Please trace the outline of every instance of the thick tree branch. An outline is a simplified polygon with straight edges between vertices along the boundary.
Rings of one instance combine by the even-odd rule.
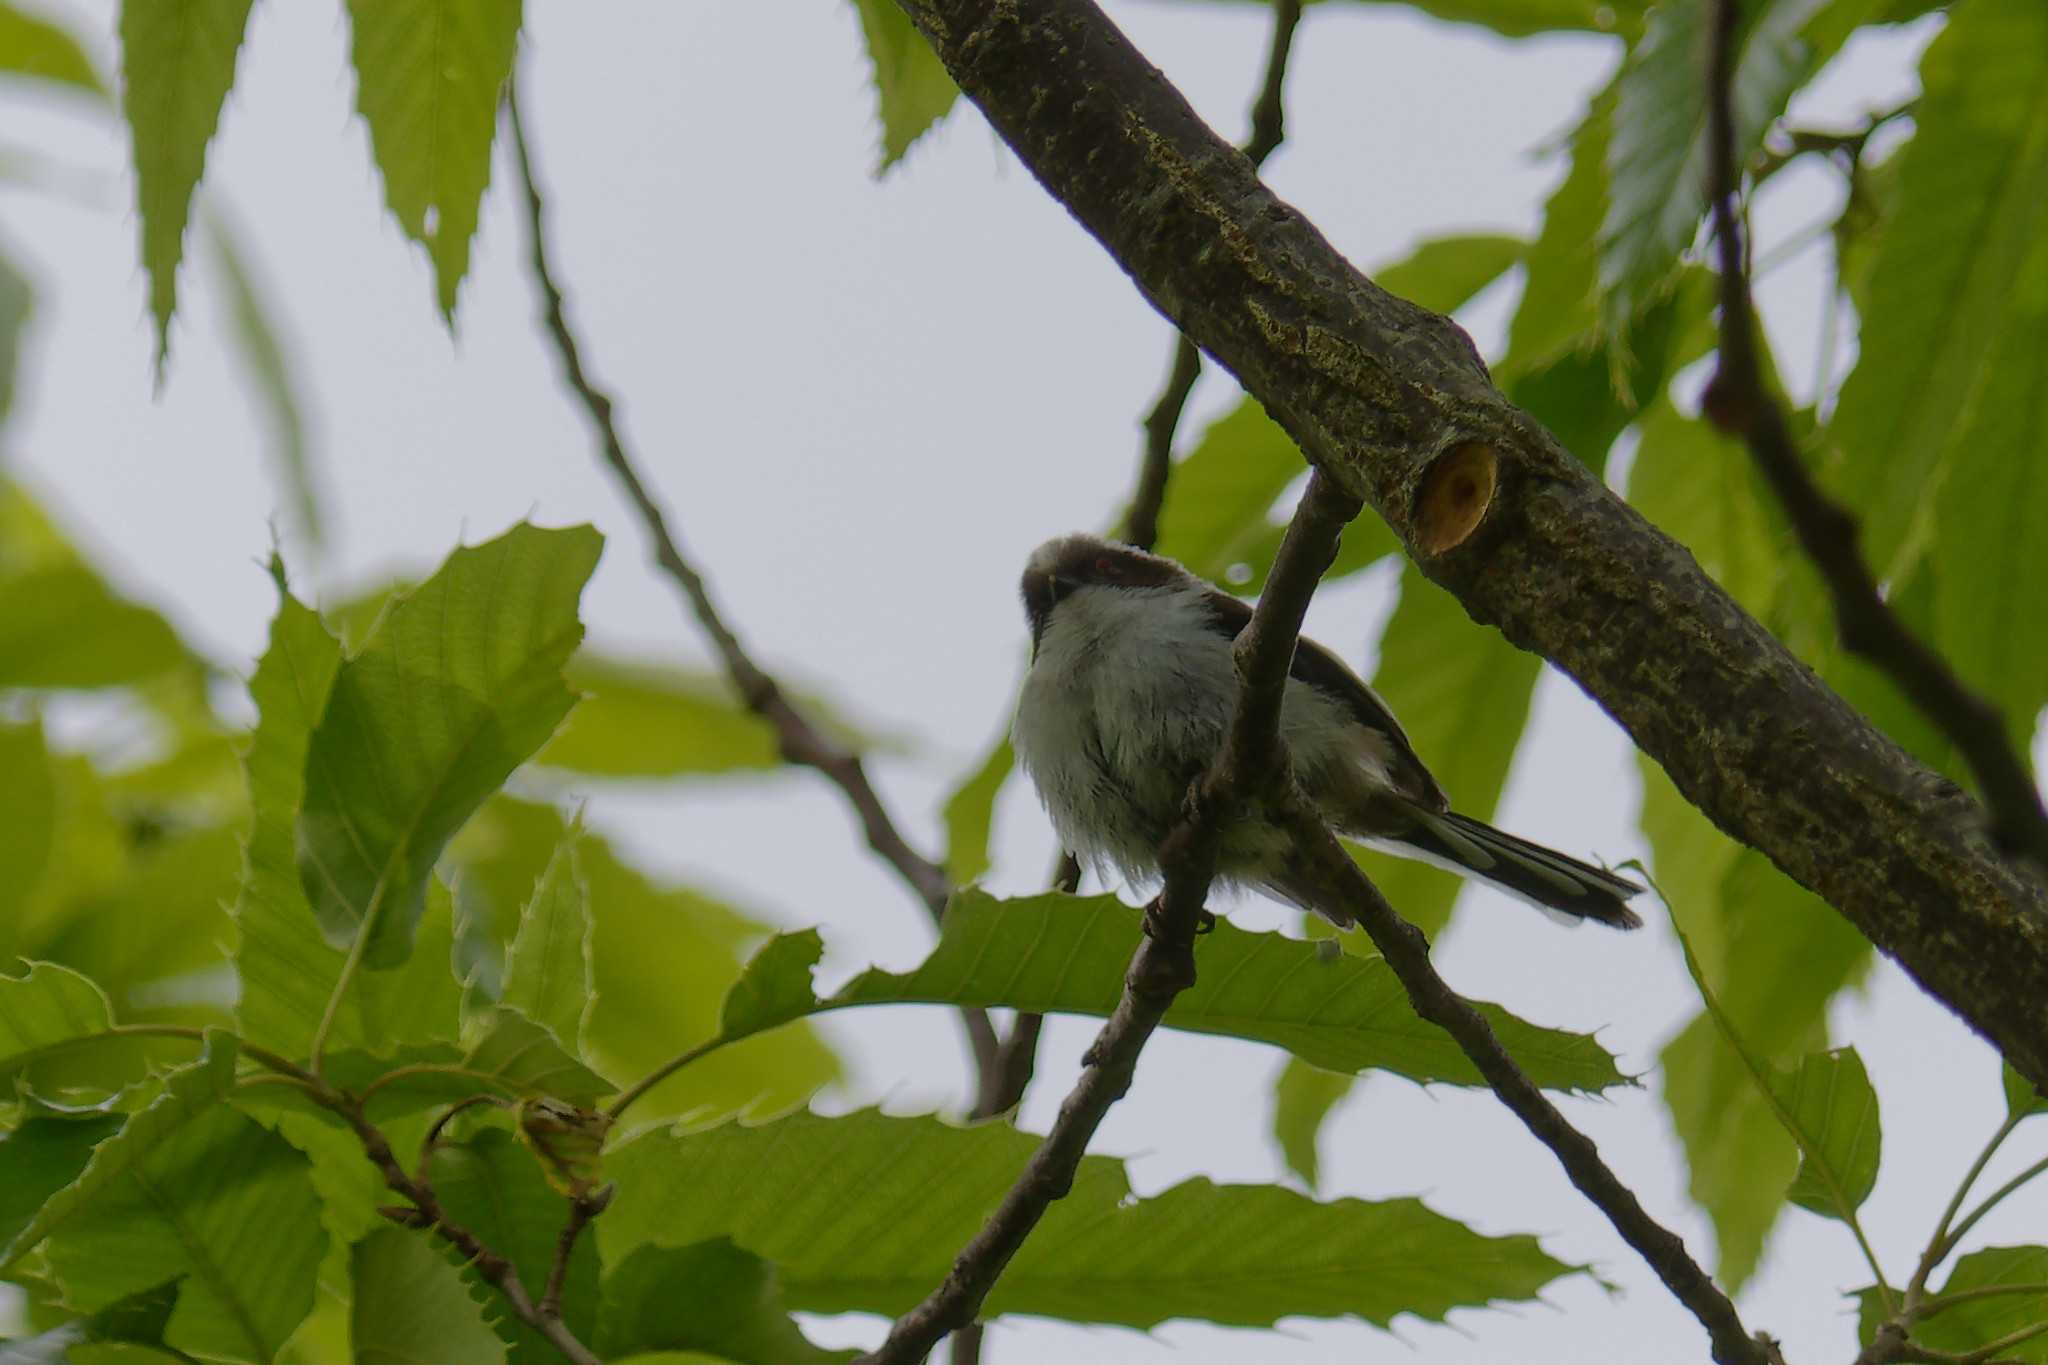
[[[1053,1201],[1068,1193],[1088,1143],[1110,1107],[1128,1091],[1140,1052],[1172,1002],[1195,978],[1194,941],[1216,864],[1221,829],[1247,802],[1268,792],[1287,771],[1278,733],[1278,700],[1308,600],[1335,553],[1339,535],[1360,505],[1317,477],[1285,536],[1265,594],[1235,649],[1241,689],[1226,745],[1206,774],[1191,788],[1185,814],[1160,847],[1164,889],[1147,916],[1148,932],[1133,957],[1121,999],[1084,1058],[1083,1073],[1024,1171],[930,1296],[896,1321],[882,1346],[860,1359],[859,1365],[917,1365],[946,1334],[969,1326],[1001,1273]]]
[[[744,705],[773,726],[785,761],[817,771],[839,788],[860,819],[868,844],[921,897],[935,923],[941,918],[952,889],[944,869],[908,846],[866,775],[860,759],[824,734],[790,702],[776,681],[756,664],[717,609],[702,578],[682,552],[658,503],[639,475],[614,418],[613,400],[588,374],[548,257],[544,208],[520,114],[516,80],[506,90],[513,147],[523,189],[531,247],[531,269],[542,296],[546,326],[569,386],[583,407],[598,437],[601,457],[632,502],[651,543],[656,563],[681,591],[700,629],[711,641]],[[979,1075],[993,1076],[999,1043],[984,1010],[961,1009]]]
[[[1388,295],[1360,275],[1304,218],[1262,186],[1248,161],[1201,123],[1182,97],[1088,0],[898,0],[968,94],[1036,176],[1112,254],[1157,308],[1242,381],[1330,478],[1376,507],[1429,576],[1457,595],[1471,614],[1568,671],[1717,824],[1820,894],[1995,1043],[2024,1076],[2048,1086],[2048,889],[1989,845],[1976,804],[1881,735],[1717,587],[1683,548],[1644,521],[1494,387],[1470,340],[1450,321]],[[1468,519],[1434,517],[1444,505],[1469,508]]]
[[[1966,759],[1988,806],[1993,834],[2004,849],[2029,856],[2042,869],[2048,869],[2048,811],[2000,710],[1961,681],[1940,654],[1912,633],[1886,601],[1858,545],[1858,525],[1850,512],[1822,491],[1805,466],[1783,409],[1763,379],[1755,341],[1755,318],[1739,221],[1740,176],[1734,149],[1733,81],[1738,0],[1716,0],[1709,71],[1710,200],[1719,255],[1720,341],[1717,369],[1704,408],[1715,423],[1743,440],[1786,513],[1803,549],[1829,589],[1843,645],[1884,672]]]

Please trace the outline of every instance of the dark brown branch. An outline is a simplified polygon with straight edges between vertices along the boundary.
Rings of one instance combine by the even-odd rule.
[[[1194,940],[1216,863],[1221,828],[1245,801],[1263,793],[1285,769],[1278,733],[1278,711],[1264,702],[1282,686],[1306,604],[1335,553],[1340,531],[1360,505],[1316,478],[1289,528],[1266,591],[1236,648],[1242,685],[1228,740],[1212,767],[1191,789],[1186,813],[1161,846],[1160,861],[1165,883],[1129,969],[1120,1001],[1085,1056],[1083,1073],[1027,1167],[930,1296],[896,1321],[882,1346],[860,1358],[860,1365],[917,1365],[946,1334],[968,1327],[1001,1273],[1053,1201],[1067,1194],[1089,1141],[1110,1107],[1128,1091],[1140,1052],[1176,996],[1195,980]]]
[[[1952,742],[1970,766],[1989,812],[1993,835],[2008,852],[2023,853],[2048,870],[2048,813],[2000,709],[1962,682],[1939,653],[1912,633],[1888,604],[1858,545],[1858,527],[1852,514],[1822,491],[1807,470],[1782,408],[1763,378],[1755,341],[1755,320],[1739,220],[1739,172],[1734,154],[1733,69],[1734,32],[1739,21],[1737,0],[1717,0],[1709,72],[1710,197],[1719,253],[1721,330],[1718,367],[1707,393],[1706,410],[1717,425],[1742,438],[1791,522],[1801,546],[1828,586],[1844,647],[1886,673],[1928,721]]]
[[[388,1211],[387,1215],[403,1225],[432,1231],[453,1245],[484,1280],[496,1289],[514,1315],[548,1340],[573,1365],[603,1365],[602,1360],[576,1337],[559,1316],[559,1286],[551,1282],[552,1295],[537,1304],[531,1297],[511,1261],[484,1245],[470,1229],[448,1217],[427,1180],[407,1175],[381,1130],[368,1120],[359,1103],[323,1087],[315,1099],[343,1119],[357,1135],[369,1160],[379,1169],[388,1187],[409,1201],[412,1209]]]
[[[1143,422],[1144,440],[1139,477],[1121,537],[1138,548],[1149,550],[1158,542],[1159,519],[1171,473],[1173,448],[1179,423],[1201,370],[1200,350],[1184,335],[1177,335],[1168,379]]]
[[[1186,404],[1202,369],[1199,348],[1184,334],[1178,334],[1168,379],[1143,424],[1145,440],[1138,485],[1125,520],[1124,539],[1141,549],[1152,550],[1158,539],[1158,521],[1171,471],[1173,443]],[[1243,151],[1254,167],[1260,167],[1279,146],[1285,135],[1283,89],[1294,36],[1302,15],[1302,0],[1274,0],[1274,25],[1263,80],[1252,109],[1250,134]]]
[[[1605,1164],[1593,1142],[1571,1125],[1510,1057],[1483,1016],[1443,980],[1430,961],[1428,941],[1419,929],[1402,919],[1345,852],[1326,825],[1304,800],[1290,801],[1284,812],[1296,845],[1316,861],[1319,876],[1341,880],[1351,891],[1351,905],[1360,924],[1396,975],[1419,1016],[1446,1030],[1471,1060],[1498,1097],[1553,1154],[1574,1186],[1594,1204],[1672,1293],[1708,1331],[1715,1359],[1725,1365],[1771,1365],[1773,1349],[1746,1331],[1732,1303],[1691,1256],[1680,1238],[1650,1216],[1630,1189]]]
[[[1545,656],[1577,680],[1709,817],[1817,893],[1996,1044],[2023,1076],[2048,1084],[2048,886],[1989,844],[1977,804],[1890,742],[1722,591],[1683,548],[1643,520],[1495,387],[1470,340],[1450,321],[1388,295],[1359,274],[1301,215],[1262,186],[1248,161],[1206,126],[1090,0],[898,0],[961,86],[1029,169],[1124,268],[1146,297],[1240,382],[1299,443],[1311,463],[1378,510],[1428,575],[1518,646]],[[1443,454],[1477,442],[1498,461],[1498,486],[1472,534],[1432,554],[1416,534],[1417,489]]]
[[[607,1185],[595,1190],[570,1196],[570,1210],[560,1233],[549,1275],[537,1308],[540,1313],[559,1318],[562,1294],[568,1275],[575,1245],[588,1224],[610,1204],[613,1187]]]
[[[516,79],[506,89],[513,148],[524,194],[531,248],[530,265],[542,296],[546,326],[567,382],[585,410],[599,440],[601,457],[631,500],[652,545],[655,561],[683,594],[700,629],[710,639],[744,705],[773,726],[785,761],[815,770],[839,788],[860,819],[868,843],[923,900],[935,924],[942,916],[952,888],[943,868],[912,849],[901,836],[858,758],[822,733],[788,699],[775,680],[755,663],[715,606],[701,576],[683,554],[661,508],[637,472],[615,419],[613,400],[586,371],[547,252],[544,205],[520,115]],[[966,1007],[962,1012],[979,1074],[991,1075],[999,1045],[984,1010]]]

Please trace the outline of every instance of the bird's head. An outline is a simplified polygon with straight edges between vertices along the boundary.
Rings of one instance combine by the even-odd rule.
[[[1046,541],[1031,553],[1022,576],[1020,587],[1035,652],[1057,607],[1084,589],[1137,590],[1170,587],[1189,581],[1190,575],[1174,561],[1090,534],[1076,533]]]

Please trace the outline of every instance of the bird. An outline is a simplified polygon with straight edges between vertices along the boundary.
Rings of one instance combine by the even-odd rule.
[[[1158,875],[1158,846],[1180,818],[1190,784],[1207,770],[1225,740],[1240,688],[1231,646],[1252,619],[1252,606],[1167,558],[1083,532],[1047,540],[1029,555],[1020,585],[1032,648],[1011,731],[1014,748],[1067,850],[1106,877],[1112,870],[1139,884]],[[1628,879],[1456,812],[1387,706],[1334,652],[1304,637],[1297,644],[1283,694],[1279,729],[1301,790],[1333,830],[1358,842],[1480,880],[1570,925],[1592,921],[1622,930],[1641,926],[1626,902],[1643,888]],[[1289,832],[1254,809],[1222,831],[1217,880],[1255,889],[1347,928],[1356,921],[1345,887],[1296,850]]]

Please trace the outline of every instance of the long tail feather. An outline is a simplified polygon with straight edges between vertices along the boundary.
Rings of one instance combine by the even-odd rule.
[[[1397,838],[1383,837],[1367,841],[1395,854],[1424,860],[1487,883],[1570,924],[1589,919],[1621,929],[1637,929],[1643,921],[1625,903],[1644,888],[1630,880],[1459,814],[1431,812],[1416,808],[1417,824]]]

